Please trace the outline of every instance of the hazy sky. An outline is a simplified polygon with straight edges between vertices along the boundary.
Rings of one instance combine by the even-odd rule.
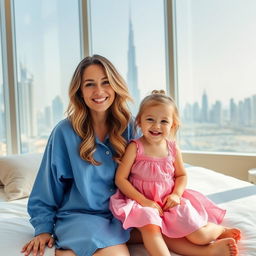
[[[202,92],[205,88],[211,102],[217,99],[227,103],[231,97],[239,100],[252,95],[256,93],[256,14],[256,0],[178,0],[176,2],[177,62],[178,66],[177,71],[181,103],[201,101]],[[73,0],[46,0],[42,1],[28,0],[15,0],[16,41],[18,60],[24,64],[33,76],[35,88],[34,92],[37,108],[50,104],[52,99],[58,94],[67,95],[67,88],[72,74],[80,59],[78,4]],[[143,96],[155,88],[165,88],[166,84],[165,36],[164,25],[164,8],[163,1],[149,0],[92,0],[91,5],[91,15],[92,47],[93,53],[98,53],[106,56],[114,63],[126,79],[128,42],[129,8],[133,25],[139,87]]]
[[[182,86],[180,88],[180,97],[192,102],[200,98],[203,90],[205,89],[209,97],[210,101],[220,100],[224,103],[228,103],[231,96],[237,101],[250,96],[256,93],[256,0],[195,0],[191,1],[183,0],[178,0],[176,5],[177,7],[177,26],[179,82]]]

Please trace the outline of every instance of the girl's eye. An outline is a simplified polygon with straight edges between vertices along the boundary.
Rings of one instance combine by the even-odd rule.
[[[162,120],[161,122],[165,124],[166,124],[170,123],[166,120]]]
[[[153,122],[151,121],[155,121],[151,118],[147,118],[146,121]]]

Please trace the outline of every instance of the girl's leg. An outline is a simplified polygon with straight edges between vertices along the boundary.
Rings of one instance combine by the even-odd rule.
[[[142,238],[146,249],[149,253],[150,255],[155,256],[171,256],[171,255],[167,246],[165,242],[161,233],[160,227],[159,227],[155,225],[147,225],[138,229],[141,231]]]
[[[97,250],[95,254],[92,255],[94,256],[130,256],[127,246],[125,244],[121,244],[119,245],[111,246]],[[76,256],[76,254],[71,250],[61,250],[57,249],[55,252],[55,256]]]
[[[238,254],[238,248],[236,243],[234,239],[232,238],[221,239],[207,245],[200,245],[194,244],[189,241],[185,238],[174,238],[164,237],[166,243],[169,249],[174,252],[178,254],[180,254],[184,256],[206,256],[204,255],[211,256],[237,256]]]
[[[186,236],[186,238],[190,241],[195,244],[202,245],[207,244],[214,240],[224,238],[234,238],[235,240],[239,240],[240,238],[240,230],[232,228],[231,229],[223,227],[223,226],[212,223],[206,223],[208,224],[198,230]]]
[[[237,241],[236,242],[241,239],[241,231],[239,229],[235,228],[225,228],[224,232],[216,239],[229,238],[233,238]]]
[[[208,245],[197,245],[193,244],[185,238],[174,238],[176,239],[165,237],[167,236],[163,236],[166,243],[169,249],[172,251],[185,256],[220,256],[218,255],[227,256],[234,256],[238,255],[238,249],[234,239],[230,238],[224,239],[219,240]],[[131,238],[128,242],[132,244],[138,243],[142,243],[142,238],[140,233],[137,229],[133,229],[131,233]]]

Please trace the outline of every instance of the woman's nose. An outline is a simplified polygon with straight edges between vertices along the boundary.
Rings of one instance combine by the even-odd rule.
[[[95,89],[96,94],[97,93],[101,93],[103,89],[101,85],[100,84],[96,84]]]

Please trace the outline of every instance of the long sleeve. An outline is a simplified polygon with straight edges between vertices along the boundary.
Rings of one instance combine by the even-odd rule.
[[[31,217],[30,221],[35,229],[35,235],[42,233],[53,233],[53,230],[55,222],[56,212],[59,208],[64,198],[64,193],[66,190],[72,177],[71,167],[70,165],[67,147],[62,129],[56,127],[53,131],[48,141],[44,155],[29,199],[28,206],[28,212]]]

